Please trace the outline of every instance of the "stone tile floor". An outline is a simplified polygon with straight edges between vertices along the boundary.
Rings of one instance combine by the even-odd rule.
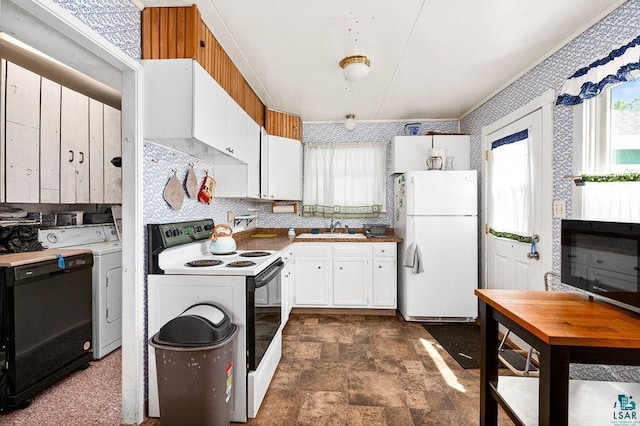
[[[479,370],[465,370],[439,346],[420,324],[405,322],[400,316],[316,315],[292,315],[283,333],[283,356],[257,417],[248,421],[250,425],[477,425],[479,421]],[[500,411],[499,424],[513,424],[504,412]]]
[[[392,426],[431,425],[477,425],[479,421],[479,370],[464,370],[437,343],[420,324],[406,322],[397,316],[329,315],[294,314],[284,330],[283,356],[257,417],[248,421],[248,425],[388,425]],[[117,351],[99,361],[94,361],[89,369],[74,373],[35,397],[32,405],[26,409],[0,415],[0,425],[120,425],[120,391],[121,353]],[[499,425],[513,424],[501,409]],[[147,419],[143,425],[156,426],[160,424],[159,419]]]

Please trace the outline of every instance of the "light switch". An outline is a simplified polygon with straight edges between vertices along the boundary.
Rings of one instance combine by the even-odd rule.
[[[553,203],[553,218],[566,218],[566,204],[565,200],[554,200]]]

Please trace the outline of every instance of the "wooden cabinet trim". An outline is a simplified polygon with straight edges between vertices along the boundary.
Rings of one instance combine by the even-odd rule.
[[[246,112],[259,126],[264,126],[265,122],[263,104],[202,20],[196,5],[188,7],[153,7],[145,8],[142,13],[142,59],[175,59],[188,58],[195,59]]]

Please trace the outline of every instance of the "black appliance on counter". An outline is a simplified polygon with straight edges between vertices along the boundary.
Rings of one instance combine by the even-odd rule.
[[[91,253],[67,256],[51,260],[44,260],[35,252],[32,262],[19,261],[12,267],[3,262],[0,271],[0,411],[28,405],[32,396],[74,371],[88,367],[88,363],[92,358],[92,275],[93,257]]]

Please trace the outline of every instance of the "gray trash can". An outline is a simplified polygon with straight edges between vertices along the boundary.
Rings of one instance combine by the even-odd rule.
[[[230,401],[233,379],[233,342],[238,332],[238,327],[230,322],[229,316],[220,308],[212,304],[197,304],[185,310],[182,314],[168,322],[150,340],[150,344],[155,350],[161,426],[184,425],[196,425],[217,426],[230,424]]]

